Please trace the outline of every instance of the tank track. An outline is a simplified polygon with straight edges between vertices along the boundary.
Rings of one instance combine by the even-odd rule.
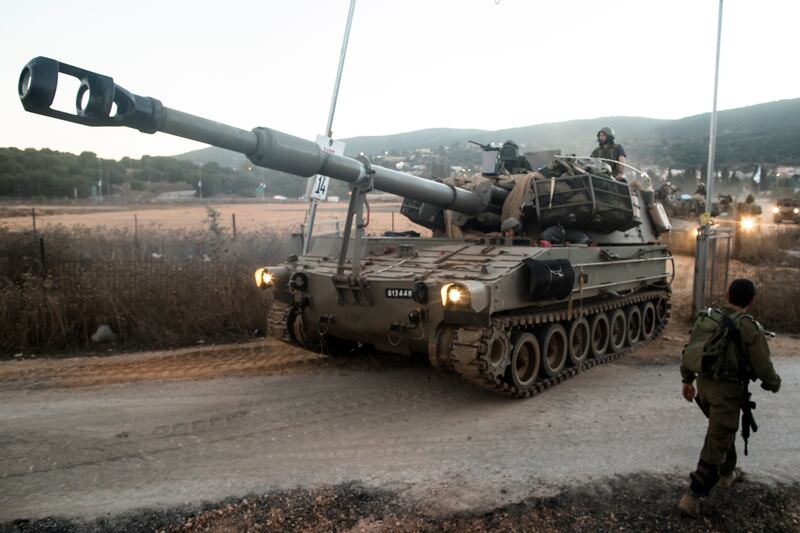
[[[664,298],[666,303],[664,320],[657,324],[652,337],[616,352],[610,353],[597,358],[587,358],[578,366],[566,367],[556,376],[538,380],[525,390],[520,390],[516,386],[489,372],[486,357],[488,342],[496,330],[504,330],[509,333],[516,331],[523,331],[532,327],[569,319],[566,310],[509,316],[493,319],[491,328],[471,327],[457,328],[451,345],[449,362],[452,369],[469,382],[494,392],[517,398],[528,398],[536,395],[595,366],[616,360],[632,350],[640,347],[658,338],[669,321],[671,312],[671,291],[667,289],[644,291],[624,298],[583,307],[582,316],[588,317],[596,313],[611,311],[631,305]]]
[[[456,329],[449,355],[449,367],[466,380],[480,387],[514,398],[530,398],[593,367],[616,360],[632,350],[640,347],[658,338],[669,321],[671,312],[671,290],[664,289],[643,291],[620,299],[588,305],[582,308],[582,316],[589,317],[595,313],[613,311],[630,305],[664,298],[666,305],[664,320],[657,324],[652,337],[616,352],[609,353],[597,358],[587,358],[578,366],[566,367],[557,376],[538,380],[526,390],[519,390],[516,386],[489,372],[486,360],[487,343],[495,330],[503,330],[509,333],[526,330],[532,327],[570,319],[567,312],[563,310],[498,317],[492,320],[492,327],[461,327]],[[268,335],[281,341],[299,345],[289,330],[292,305],[273,300],[267,319]],[[573,318],[581,315],[575,314]]]

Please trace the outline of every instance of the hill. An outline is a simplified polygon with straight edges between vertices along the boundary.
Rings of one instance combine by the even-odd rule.
[[[435,150],[440,147],[465,147],[468,139],[486,143],[513,139],[527,151],[561,149],[563,153],[588,154],[594,146],[596,130],[606,125],[612,125],[634,164],[669,166],[675,168],[696,168],[703,165],[707,157],[710,113],[706,113],[675,120],[667,120],[638,117],[605,117],[526,126],[493,131],[474,129],[436,128],[382,136],[346,138],[346,155],[397,153],[423,148]],[[800,164],[800,98],[720,111],[718,115],[717,165],[751,164],[757,162],[772,164]],[[195,162],[216,162],[221,165],[237,168],[245,162],[244,156],[216,148],[207,148],[175,156]],[[469,164],[469,161],[453,160],[452,153],[450,164]]]

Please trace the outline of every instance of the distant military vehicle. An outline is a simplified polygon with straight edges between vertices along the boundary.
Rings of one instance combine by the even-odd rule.
[[[157,100],[132,94],[104,76],[39,56],[23,68],[18,89],[23,106],[29,111],[92,126],[128,126],[150,134],[160,131],[244,153],[254,164],[300,176],[321,174],[350,184],[351,197],[343,236],[316,236],[307,255],[292,255],[283,263],[256,270],[256,284],[271,291],[273,306],[268,318],[271,335],[309,348],[324,349],[362,342],[391,352],[426,354],[433,367],[456,372],[475,384],[515,397],[528,397],[587,368],[614,359],[629,348],[658,336],[669,319],[673,265],[671,253],[657,238],[670,224],[645,179],[632,184],[612,179],[609,165],[597,160],[560,157],[538,171],[527,171],[511,143],[489,153],[483,175],[463,180],[431,180],[373,165],[366,157],[351,158],[326,152],[315,143],[264,127],[246,131],[165,107]],[[430,239],[417,236],[367,237],[369,208],[364,196],[373,188],[405,197],[402,212],[412,221],[433,231]],[[75,115],[51,109],[59,73],[74,76],[81,81]]]
[[[783,197],[778,199],[776,207],[773,208],[773,222],[776,224],[787,221],[795,223],[800,223],[800,200],[790,197]]]

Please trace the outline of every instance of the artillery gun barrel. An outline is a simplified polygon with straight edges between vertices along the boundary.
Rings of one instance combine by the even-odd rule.
[[[321,174],[331,178],[351,183],[372,175],[374,188],[470,215],[476,215],[484,211],[492,201],[507,195],[507,191],[493,186],[471,191],[383,167],[370,165],[366,160],[347,157],[327,152],[316,143],[269,128],[261,127],[248,131],[163,106],[159,100],[134,94],[115,84],[112,78],[43,57],[36,57],[25,66],[20,76],[18,91],[23,107],[28,111],[89,126],[126,126],[148,133],[162,132],[238,152],[247,156],[255,165],[305,177]],[[75,77],[81,82],[76,98],[76,115],[51,108],[57,89],[59,73]]]

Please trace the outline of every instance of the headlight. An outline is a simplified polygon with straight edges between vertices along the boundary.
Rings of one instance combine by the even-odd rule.
[[[441,291],[441,300],[442,304],[446,309],[471,310],[476,312],[480,312],[486,309],[489,304],[489,291],[486,285],[480,281],[470,280],[464,280],[458,283],[448,283],[442,286]]]
[[[453,287],[448,290],[447,298],[448,302],[451,302],[457,304],[461,302],[464,296],[461,289]]]
[[[273,284],[273,276],[268,270],[264,268],[260,268],[254,274],[256,286],[262,288],[271,287]]]
[[[462,306],[468,305],[470,302],[470,293],[468,288],[460,284],[451,283],[443,286],[441,290],[441,299],[445,307]]]
[[[755,226],[755,222],[753,218],[748,217],[744,217],[741,221],[741,226],[744,231],[751,231]]]
[[[800,214],[800,208],[794,208],[793,211],[794,214]]]
[[[780,211],[779,207],[774,207],[772,211],[773,211],[774,214],[776,214],[780,212]]]

